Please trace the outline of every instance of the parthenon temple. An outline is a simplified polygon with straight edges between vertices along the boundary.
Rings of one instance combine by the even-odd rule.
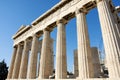
[[[120,80],[120,14],[119,16],[120,10],[120,6],[115,7],[112,1],[113,0],[61,0],[61,1],[35,20],[29,25],[25,26],[26,25],[22,25],[15,35],[13,37],[14,42],[13,47],[13,53],[9,70],[7,78],[7,80],[16,80],[23,79],[27,80],[32,79],[36,80],[47,79],[70,79],[75,80],[73,79],[84,80]],[[92,48],[90,47],[90,43],[87,24],[86,17],[90,10],[95,9],[93,8],[97,8],[100,23],[105,53],[106,64],[104,65],[107,67],[108,71],[108,77],[104,78],[105,77],[99,77],[99,73],[101,72],[101,67],[97,50],[97,48]],[[76,18],[77,38],[77,50],[74,50],[74,72],[73,77],[68,77],[67,67],[66,42],[66,31],[65,27],[69,21],[74,18]],[[57,28],[56,47],[56,51],[55,70],[54,67],[54,57],[53,44],[54,40],[52,39],[50,33],[54,30],[55,26]]]

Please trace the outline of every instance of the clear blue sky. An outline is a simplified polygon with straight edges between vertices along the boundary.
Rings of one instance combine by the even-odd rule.
[[[53,6],[61,0],[0,0],[0,61],[4,59],[7,63],[8,67],[10,65],[11,55],[12,57],[13,43],[12,36],[15,34],[22,24],[26,25],[31,24],[31,22],[41,15]],[[87,20],[89,32],[90,42],[91,40],[91,46],[96,46],[98,47],[99,45],[102,46],[102,43],[101,34],[99,21],[98,14],[96,9],[92,9],[87,16]],[[66,36],[67,42],[67,52],[68,58],[67,56],[68,70],[71,71],[72,71],[73,67],[73,50],[77,48],[77,43],[76,36],[77,38],[76,31],[76,20],[75,18],[70,21],[69,22],[66,26],[66,32],[67,38]],[[56,28],[51,34],[51,35],[55,41],[54,44],[55,47],[56,43],[55,45],[56,39]],[[120,5],[120,0],[114,0],[114,2],[116,5]],[[56,50],[54,47],[54,54]]]

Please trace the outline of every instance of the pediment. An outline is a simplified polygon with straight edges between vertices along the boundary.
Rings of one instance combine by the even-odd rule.
[[[22,30],[26,27],[25,25],[21,25],[21,26],[16,33],[16,34]]]

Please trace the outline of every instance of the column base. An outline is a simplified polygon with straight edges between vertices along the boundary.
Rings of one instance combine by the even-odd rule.
[[[120,78],[93,78],[85,79],[81,79],[78,77],[75,79],[56,79],[59,80],[120,80]],[[37,79],[39,78],[35,79],[5,79],[8,80],[43,80],[41,79]],[[42,79],[45,80],[56,80],[54,79]]]

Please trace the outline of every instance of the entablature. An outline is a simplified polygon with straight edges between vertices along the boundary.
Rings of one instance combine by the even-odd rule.
[[[59,20],[63,19],[63,18],[68,21],[73,18],[75,17],[75,13],[76,9],[80,9],[84,7],[84,9],[85,7],[87,11],[88,9],[88,11],[93,8],[96,7],[95,1],[93,0],[64,0],[62,1],[49,10],[41,16],[34,21],[32,23],[32,27],[29,28],[31,29],[25,28],[28,30],[20,31],[22,32],[18,34],[20,35],[16,35],[13,37],[14,41],[14,45],[17,44],[22,41],[31,36],[32,36],[32,35],[44,30],[46,28],[48,28],[52,30],[52,27],[53,29],[56,25],[56,22]]]
[[[31,28],[31,26],[30,25],[26,26],[22,25],[20,29],[18,31],[12,38],[15,39],[18,37]]]

